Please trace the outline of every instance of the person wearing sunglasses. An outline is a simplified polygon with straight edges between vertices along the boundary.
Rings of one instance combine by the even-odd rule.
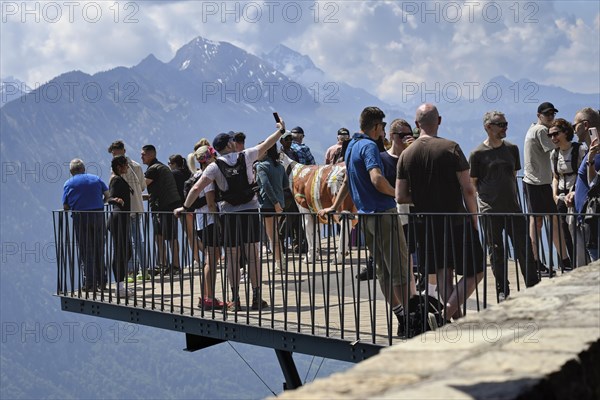
[[[523,188],[528,212],[537,215],[530,219],[530,235],[533,245],[533,251],[540,274],[547,277],[554,275],[555,271],[548,268],[543,262],[538,250],[541,246],[541,230],[544,220],[544,215],[553,215],[550,219],[550,224],[552,231],[552,241],[562,261],[562,267],[570,268],[570,263],[568,259],[564,235],[560,234],[560,228],[556,214],[556,204],[553,199],[552,192],[552,170],[550,166],[550,152],[556,147],[548,135],[548,130],[551,126],[558,111],[551,102],[544,102],[537,107],[537,122],[531,125],[525,137],[524,148],[524,169]]]
[[[600,132],[600,111],[590,107],[586,107],[578,111],[575,116],[573,124],[574,129],[580,141],[585,141],[588,145],[589,150],[579,166],[577,173],[577,178],[575,186],[575,191],[568,194],[566,198],[567,205],[574,205],[575,209],[578,214],[578,228],[577,232],[580,239],[585,241],[588,254],[591,260],[594,261],[598,259],[598,250],[600,247],[600,229],[598,226],[598,218],[593,219],[589,219],[589,215],[585,215],[590,186],[597,175],[597,171],[600,170],[600,155],[598,151],[599,144],[598,139],[592,142],[589,132],[590,128],[595,128]]]
[[[554,121],[549,129],[548,135],[551,139],[556,148],[552,151],[551,156],[553,175],[553,181],[552,186],[553,192],[553,196],[558,212],[562,214],[559,218],[567,249],[570,258],[576,266],[587,265],[585,248],[583,240],[579,240],[575,244],[573,240],[576,233],[576,222],[573,215],[565,215],[568,213],[573,214],[575,209],[567,204],[566,197],[569,193],[574,192],[577,175],[577,171],[582,159],[585,157],[586,147],[577,142],[572,142],[574,136],[574,130],[570,123],[560,117]]]
[[[491,266],[496,281],[497,301],[502,302],[510,295],[510,283],[508,279],[506,259],[508,259],[504,244],[505,235],[510,238],[514,252],[527,287],[533,286],[539,282],[536,265],[534,259],[530,240],[528,236],[526,219],[521,215],[522,211],[518,196],[516,177],[517,171],[521,169],[519,150],[517,146],[505,140],[507,133],[508,125],[504,113],[497,111],[488,111],[483,118],[483,124],[487,137],[471,154],[469,159],[471,180],[477,191],[479,211],[483,214],[482,219],[488,249],[491,256]]]

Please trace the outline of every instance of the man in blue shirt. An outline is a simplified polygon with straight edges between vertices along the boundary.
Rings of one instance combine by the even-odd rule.
[[[385,115],[378,107],[367,107],[362,112],[360,118],[360,132],[355,134],[348,145],[345,155],[347,172],[345,181],[333,206],[318,212],[322,215],[337,210],[349,190],[360,216],[367,247],[372,255],[376,266],[376,275],[385,298],[402,325],[403,307],[411,296],[409,282],[408,254],[404,233],[401,227],[394,198],[395,190],[384,176],[384,167],[377,142],[385,136]],[[402,330],[399,325],[399,335]]]
[[[109,194],[107,185],[97,176],[85,173],[85,165],[81,159],[73,159],[70,163],[70,172],[72,177],[64,183],[62,200],[64,209],[73,211],[73,223],[79,251],[79,257],[84,269],[84,277],[83,290],[90,291],[97,289],[102,290],[106,284],[106,273],[103,260],[104,238],[105,227],[103,210],[104,204]]]

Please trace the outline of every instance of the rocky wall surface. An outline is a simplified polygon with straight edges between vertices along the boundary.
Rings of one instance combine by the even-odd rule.
[[[311,383],[297,390],[283,393],[278,399],[499,399],[600,399],[600,263],[596,262],[552,279],[545,279],[537,286],[515,293],[504,302],[477,313],[470,313],[460,321],[385,349],[379,354],[346,371]]]

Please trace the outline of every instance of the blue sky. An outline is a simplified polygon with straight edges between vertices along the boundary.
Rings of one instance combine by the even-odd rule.
[[[528,78],[539,83],[560,86],[572,91],[586,93],[600,93],[600,6],[598,1],[475,1],[433,2],[413,1],[252,1],[248,2],[194,1],[146,1],[116,2],[110,1],[72,2],[2,2],[0,73],[1,77],[14,76],[35,87],[64,72],[77,69],[90,74],[122,65],[131,67],[151,53],[164,61],[170,60],[177,49],[197,36],[219,41],[228,41],[258,56],[281,43],[307,55],[333,78],[365,89],[387,101],[393,101],[401,84],[407,82],[435,84],[480,82],[483,86],[493,76],[504,75],[513,80]]]

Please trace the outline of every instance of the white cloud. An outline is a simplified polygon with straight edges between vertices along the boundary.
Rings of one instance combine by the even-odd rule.
[[[86,3],[82,2],[71,23],[66,12],[58,23],[50,23],[43,18],[36,23],[30,15],[11,14],[13,10],[3,9],[0,64],[2,76],[12,75],[29,83],[44,82],[62,73],[76,69],[92,73],[121,65],[132,66],[151,53],[164,61],[170,60],[177,49],[198,35],[211,39],[230,42],[258,56],[281,42],[311,57],[316,64],[334,78],[368,90],[386,100],[393,100],[395,91],[402,82],[486,82],[496,75],[505,75],[511,79],[529,78],[548,84],[559,85],[576,92],[600,92],[599,71],[600,48],[599,39],[600,13],[587,2],[554,3],[550,2],[467,2],[431,2],[359,1],[337,2],[274,2],[270,9],[262,2],[120,2],[118,16],[113,2],[90,2],[102,5],[102,19],[91,24],[80,12]],[[124,23],[127,16],[138,22]],[[496,21],[498,6],[503,14]],[[301,13],[296,19],[299,4]]]

